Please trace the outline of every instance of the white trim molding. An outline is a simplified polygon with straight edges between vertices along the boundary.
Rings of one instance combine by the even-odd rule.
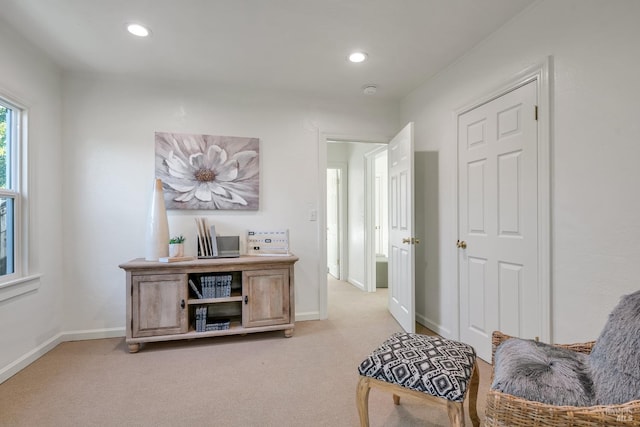
[[[118,328],[113,328],[90,330],[61,332],[52,337],[6,366],[0,369],[0,384],[31,364],[63,342],[72,341],[97,339],[125,337],[125,327]]]
[[[30,292],[34,292],[38,290],[40,286],[40,282],[41,274],[28,275],[30,276],[21,277],[11,281],[0,284],[0,302],[11,299]]]

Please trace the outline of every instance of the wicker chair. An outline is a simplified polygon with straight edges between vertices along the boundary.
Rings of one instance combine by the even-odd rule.
[[[531,401],[490,389],[487,395],[486,402],[484,427],[519,427],[523,426],[548,427],[585,427],[608,426],[640,426],[640,399],[619,405],[605,405],[585,407],[563,406],[557,406]],[[560,347],[583,353],[589,354],[595,342],[580,344],[556,345]],[[496,348],[504,341],[512,337],[496,331],[492,335],[493,359],[495,359]]]

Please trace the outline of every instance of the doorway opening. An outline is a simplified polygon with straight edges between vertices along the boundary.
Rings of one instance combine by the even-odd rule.
[[[358,258],[361,277],[375,266],[375,250],[373,233],[367,239],[366,246],[364,241],[366,233],[364,223],[365,215],[373,215],[373,209],[370,214],[365,207],[365,196],[368,200],[373,196],[367,196],[364,187],[365,180],[364,175],[365,163],[362,159],[365,153],[386,146],[389,140],[386,136],[349,136],[325,133],[320,135],[318,141],[319,177],[322,188],[318,199],[319,211],[319,262],[318,266],[319,300],[319,319],[328,319],[328,279],[333,276],[328,275],[327,220],[327,173],[330,163],[333,168],[336,162],[346,164],[345,171],[341,173],[340,185],[344,190],[341,194],[343,218],[338,236],[343,235],[337,247],[340,251],[338,257],[340,265],[339,272],[342,281],[346,281],[352,278],[354,271],[348,266],[358,266]],[[361,150],[360,162],[350,164],[349,160],[353,153],[348,156],[348,151],[352,151],[357,148]],[[364,285],[371,286],[369,276],[360,281],[362,290],[367,289]],[[353,197],[357,192],[359,200],[350,207],[347,197]],[[367,257],[371,254],[371,259],[365,267],[365,246],[372,249],[367,251]],[[353,250],[353,243],[360,238],[358,253]],[[367,216],[372,231],[375,222]],[[360,174],[353,173],[360,167]],[[372,181],[370,188],[376,187]],[[357,175],[358,179],[351,179]],[[359,234],[353,230],[360,230]],[[359,212],[360,216],[354,215]]]
[[[349,141],[331,141],[327,140],[326,197],[326,242],[327,272],[332,277],[349,283],[359,289],[370,292],[375,292],[377,286],[387,286],[386,260],[388,253],[386,246],[388,239],[387,210],[386,145],[365,142]]]

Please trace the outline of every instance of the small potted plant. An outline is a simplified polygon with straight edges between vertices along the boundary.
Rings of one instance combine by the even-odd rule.
[[[184,245],[185,237],[182,235],[172,237],[169,241],[169,257],[184,257]]]

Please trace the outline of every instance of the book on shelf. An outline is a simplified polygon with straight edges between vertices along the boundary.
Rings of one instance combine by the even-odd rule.
[[[204,298],[210,298],[209,291],[208,280],[207,276],[202,276],[200,279],[202,291]]]
[[[227,298],[231,296],[231,288],[233,280],[233,275],[229,274],[223,275],[219,274],[213,275],[204,275],[199,277],[200,289],[198,289],[194,282],[190,278],[189,284],[199,298],[211,299],[218,298]]]
[[[205,328],[206,331],[214,331],[225,330],[229,329],[230,325],[230,319],[222,319],[218,318],[216,319],[211,319],[206,323]]]
[[[197,307],[195,310],[195,328],[196,332],[203,332],[206,330],[207,318],[207,307],[205,306],[200,306],[202,307]]]
[[[191,288],[195,293],[198,298],[202,300],[203,296],[200,292],[195,284],[192,279],[189,279],[188,281]]]

